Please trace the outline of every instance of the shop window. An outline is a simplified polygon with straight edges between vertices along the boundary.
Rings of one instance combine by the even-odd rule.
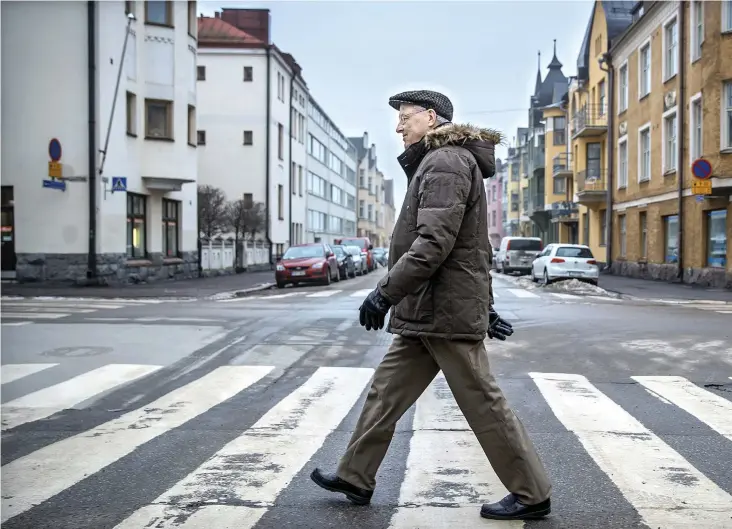
[[[166,199],[163,199],[162,203],[163,209],[162,213],[163,245],[163,253],[166,258],[179,257],[179,236],[180,214],[180,202]]]
[[[142,259],[146,257],[146,196],[128,192],[127,195],[127,241],[126,245],[127,253],[127,257],[133,259]]]
[[[676,215],[669,216],[663,217],[664,235],[664,263],[678,263],[678,216]]]
[[[706,213],[707,251],[707,266],[714,267],[725,268],[727,263],[726,255],[727,253],[727,240],[726,231],[727,213],[725,209],[710,211]]]

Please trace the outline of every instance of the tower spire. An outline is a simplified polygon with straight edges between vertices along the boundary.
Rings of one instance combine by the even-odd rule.
[[[548,67],[550,70],[557,69],[561,69],[563,65],[562,64],[558,59],[557,57],[556,46],[556,39],[553,39],[554,46],[553,47],[553,57]]]
[[[542,82],[541,71],[541,53],[539,49],[538,53],[537,64],[537,70],[534,95],[537,96],[539,94]]]

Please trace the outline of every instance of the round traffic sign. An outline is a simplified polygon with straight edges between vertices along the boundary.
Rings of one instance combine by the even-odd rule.
[[[693,162],[692,167],[692,172],[695,177],[701,179],[707,179],[711,177],[712,171],[712,167],[709,161],[703,158],[699,158]]]
[[[62,148],[59,140],[55,138],[50,140],[48,149],[49,155],[52,161],[56,162],[61,159],[62,153]]]

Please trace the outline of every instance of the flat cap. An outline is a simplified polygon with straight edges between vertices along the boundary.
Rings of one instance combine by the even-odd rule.
[[[434,110],[436,114],[451,122],[453,115],[453,105],[448,97],[438,92],[426,90],[418,90],[414,91],[408,91],[397,94],[389,98],[389,105],[398,111],[401,104],[412,104],[421,106],[425,108]]]

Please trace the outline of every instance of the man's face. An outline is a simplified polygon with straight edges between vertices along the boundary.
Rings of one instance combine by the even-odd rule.
[[[402,135],[405,149],[406,148],[420,141],[430,129],[434,127],[436,123],[436,113],[432,110],[424,110],[423,108],[412,105],[402,104],[399,113],[399,121],[396,130],[396,132]]]

